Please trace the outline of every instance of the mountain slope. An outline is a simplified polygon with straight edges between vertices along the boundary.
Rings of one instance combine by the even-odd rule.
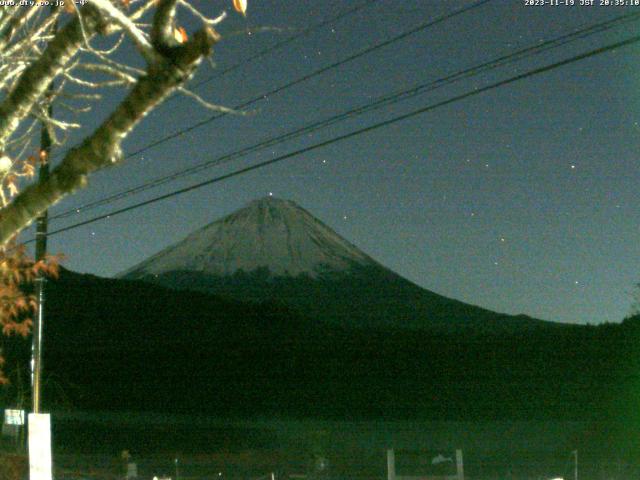
[[[182,241],[149,258],[121,275],[125,279],[139,279],[172,288],[213,293],[239,299],[250,299],[258,301],[277,301],[308,316],[335,324],[365,328],[384,326],[414,329],[432,329],[452,331],[465,327],[486,331],[532,328],[548,323],[526,317],[499,314],[436,294],[414,284],[381,265],[293,202],[268,197],[252,202],[246,207],[193,233]]]
[[[570,326],[486,335],[465,335],[385,328],[367,329],[340,327],[296,315],[288,309],[268,304],[248,304],[195,292],[170,290],[143,282],[106,279],[64,271],[58,281],[49,282],[45,330],[46,401],[59,404],[61,390],[74,409],[205,413],[241,417],[264,415],[309,418],[468,418],[606,418],[610,402],[617,402],[615,412],[637,406],[637,388],[627,380],[637,369],[638,324],[596,327]],[[7,340],[23,343],[24,365],[28,365],[29,342],[15,337]]]

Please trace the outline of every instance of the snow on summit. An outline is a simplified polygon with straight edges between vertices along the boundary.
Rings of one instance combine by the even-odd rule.
[[[127,271],[121,276],[136,277],[156,275],[173,271],[190,271],[214,275],[230,275],[240,270],[250,272],[262,268],[268,268],[271,274],[277,276],[296,276],[304,274],[314,277],[326,270],[340,271],[347,270],[354,265],[378,265],[373,260],[294,202],[270,197],[253,201],[243,208],[194,232],[178,243],[165,249]]]

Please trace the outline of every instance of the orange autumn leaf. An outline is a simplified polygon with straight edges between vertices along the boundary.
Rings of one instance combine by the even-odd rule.
[[[26,319],[19,323],[16,323],[14,329],[15,333],[25,338],[30,334],[33,321],[30,319]]]
[[[26,161],[23,165],[23,174],[29,178],[31,178],[35,176],[35,167],[31,164],[27,162]]]
[[[35,262],[32,268],[33,273],[38,274],[47,272],[46,271],[47,267],[44,261],[40,260],[42,261]]]
[[[15,305],[18,310],[25,310],[29,308],[29,307],[25,298],[23,297],[15,300]]]
[[[179,28],[174,28],[173,34],[176,41],[181,44],[186,42],[188,40],[188,36],[185,29],[182,27],[177,27]]]
[[[233,0],[233,6],[236,11],[244,16],[246,16],[247,4],[247,0]]]
[[[29,301],[29,307],[34,311],[36,311],[38,307],[38,304],[36,299],[34,298],[30,298]]]
[[[11,333],[14,333],[15,323],[11,322],[9,323],[5,323],[3,327],[2,332],[5,336],[9,336],[13,334]]]

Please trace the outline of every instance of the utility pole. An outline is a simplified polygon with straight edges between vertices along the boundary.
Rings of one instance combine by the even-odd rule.
[[[37,312],[33,326],[32,341],[32,357],[31,361],[32,373],[32,413],[39,414],[41,407],[41,397],[42,347],[42,342],[44,322],[44,315],[46,284],[46,277],[40,273],[35,280],[35,290],[37,305]],[[46,181],[49,177],[50,170],[49,165],[49,160],[52,141],[46,122],[42,120],[41,124],[40,147],[39,158],[40,162],[39,171],[39,182]],[[36,220],[36,234],[35,257],[36,262],[45,259],[47,250],[48,211],[46,209]],[[49,118],[53,115],[52,99],[49,98],[47,108]],[[51,97],[54,91],[54,83],[50,82],[47,92],[47,96]],[[55,33],[57,29],[57,21],[53,28]],[[56,8],[52,6],[51,10],[52,14]]]
[[[573,451],[574,457],[574,480],[578,480],[578,451],[577,449]]]
[[[40,413],[41,399],[42,343],[44,320],[44,314],[46,286],[46,278],[43,274],[39,274],[35,280],[35,289],[37,305],[37,314],[33,325],[32,346],[32,413]],[[45,259],[47,248],[48,211],[45,210],[37,219],[36,234],[35,260],[38,261]],[[41,134],[41,148],[40,153],[41,163],[39,169],[39,181],[45,181],[49,175],[49,168],[48,159],[51,146],[51,139],[45,124],[43,122]],[[49,105],[49,115],[52,111],[52,107]]]
[[[30,480],[52,480],[51,425],[50,415],[41,413],[42,342],[44,321],[46,277],[40,273],[35,281],[35,286],[37,301],[37,310],[33,327],[32,344],[32,412],[28,416],[28,443]],[[52,142],[44,119],[41,125],[41,141],[39,177],[40,181],[46,179],[49,174],[48,158]],[[46,255],[47,233],[47,210],[37,218],[36,243],[36,261],[42,261]],[[49,99],[48,114],[52,115],[51,99]],[[48,92],[53,92],[53,85],[49,84]]]

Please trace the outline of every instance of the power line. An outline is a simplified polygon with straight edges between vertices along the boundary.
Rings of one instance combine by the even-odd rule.
[[[50,218],[55,219],[64,218],[82,211],[86,211],[159,186],[172,181],[233,160],[260,150],[326,127],[346,119],[381,108],[390,104],[399,102],[453,83],[520,60],[524,59],[587,37],[635,20],[640,19],[640,13],[633,13],[619,16],[606,21],[597,23],[519,50],[510,54],[501,56],[431,82],[421,84],[406,90],[385,96],[371,103],[355,108],[283,134],[272,137],[255,144],[188,168],[180,170],[129,189],[124,190],[92,202],[62,212]]]
[[[355,53],[349,56],[282,85],[268,92],[263,93],[247,101],[233,107],[233,109],[238,110],[243,109],[265,98],[279,93],[283,91],[336,68],[408,37],[443,22],[484,5],[493,0],[479,0],[472,4],[453,11],[423,23],[398,35]],[[191,126],[168,135],[137,150],[128,155],[126,158],[130,158],[138,155],[167,141],[181,136],[227,115],[226,113],[222,113],[213,116],[203,121],[195,123]]]
[[[358,12],[376,3],[381,0],[367,0],[334,16],[312,25],[300,31],[296,34],[272,45],[228,67],[216,72],[208,77],[194,84],[191,88],[196,89],[212,81],[251,63],[256,60],[289,44],[303,37],[307,36],[313,32]],[[178,95],[173,95],[164,102],[163,106],[177,98],[179,98]]]
[[[372,5],[381,0],[368,0],[337,15],[313,25],[301,31],[295,35],[285,39],[250,56],[245,59],[222,70],[195,84],[192,88],[197,88],[211,81],[235,70],[291,43],[298,39],[308,35],[314,31],[344,18]]]
[[[217,78],[219,78],[248,64],[252,63],[253,61],[281,48],[293,42],[298,39],[306,36],[316,30],[343,19],[364,9],[376,3],[381,0],[367,0],[360,4],[344,11],[334,16],[312,25],[304,29],[298,33],[258,52],[212,75],[193,85],[191,88],[196,89],[205,84]],[[141,151],[133,152],[124,158],[129,158],[143,152]],[[162,106],[178,97],[175,95],[166,100]],[[236,106],[235,109],[245,108],[242,106]],[[57,159],[62,157],[56,156]]]
[[[359,135],[373,131],[439,108],[510,84],[588,58],[623,47],[640,42],[640,35],[638,35],[545,66],[537,68],[515,76],[494,83],[484,87],[474,89],[442,101],[416,109],[412,111],[372,125],[333,138],[280,156],[273,159],[261,162],[181,189],[126,207],[71,225],[49,232],[49,236],[64,232],[151,204],[169,198],[238,176],[285,160]],[[24,243],[31,243],[32,239]]]
[[[493,0],[479,0],[474,3],[425,22],[400,34],[355,53],[341,60],[335,62],[277,87],[268,92],[262,93],[240,104],[234,106],[232,109],[237,110],[243,109],[265,98],[283,91],[343,65],[410,36],[469,11],[473,10]],[[227,115],[227,113],[221,113],[212,116],[202,121],[195,123],[190,126],[163,137],[140,148],[127,155],[124,159],[129,159],[159,145],[197,129]]]

